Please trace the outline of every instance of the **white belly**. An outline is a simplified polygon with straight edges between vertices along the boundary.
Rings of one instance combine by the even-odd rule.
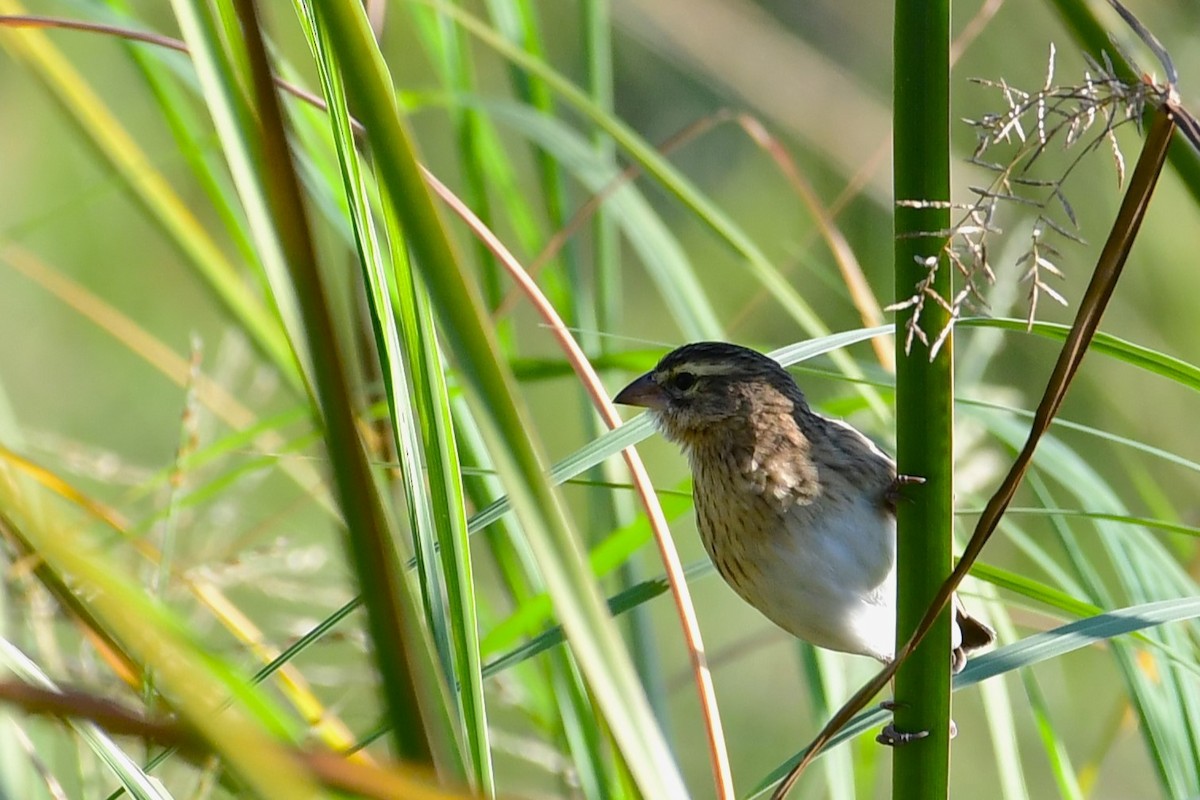
[[[870,656],[883,661],[891,660],[894,649],[895,609],[895,519],[876,505],[863,499],[840,507],[837,513],[810,514],[797,507],[787,514],[787,536],[760,539],[760,546],[748,548],[744,554],[754,561],[751,580],[733,588],[772,621],[795,636],[820,647]]]

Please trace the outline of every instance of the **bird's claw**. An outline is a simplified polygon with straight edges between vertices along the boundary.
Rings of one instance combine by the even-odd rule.
[[[901,499],[905,499],[904,490],[908,486],[925,484],[926,480],[924,477],[918,476],[898,474],[893,480],[885,492],[885,503],[894,510]]]
[[[926,730],[914,732],[899,731],[892,723],[888,723],[876,737],[876,741],[881,744],[891,747],[895,747],[905,745],[929,736],[929,731]]]
[[[899,731],[892,723],[888,723],[876,737],[876,741],[884,745],[893,747],[907,744],[928,737],[930,732],[926,730],[914,732]],[[899,709],[909,707],[907,702],[893,700],[884,700],[879,703],[879,707],[885,710],[894,712]],[[953,740],[957,735],[957,727],[955,721],[949,720],[949,738]]]

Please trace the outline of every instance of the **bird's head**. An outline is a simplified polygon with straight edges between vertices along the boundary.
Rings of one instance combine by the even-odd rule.
[[[648,408],[652,412],[666,437],[686,445],[694,445],[705,439],[748,424],[767,414],[791,413],[798,407],[808,410],[803,396],[791,377],[777,362],[753,350],[728,343],[702,342],[683,346],[666,355],[654,369],[638,378],[616,395],[615,403]]]

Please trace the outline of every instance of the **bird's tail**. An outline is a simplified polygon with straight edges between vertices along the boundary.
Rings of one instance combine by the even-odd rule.
[[[956,674],[964,668],[969,653],[987,646],[993,643],[995,639],[995,634],[994,630],[969,614],[956,595],[954,601],[955,617],[960,633],[960,644],[953,652],[952,671]]]

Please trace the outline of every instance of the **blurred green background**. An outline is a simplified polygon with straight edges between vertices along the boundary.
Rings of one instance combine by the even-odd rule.
[[[206,373],[261,419],[294,409],[293,399],[166,237],[60,106],[45,81],[12,54],[10,29],[0,29],[0,397],[5,441],[132,519],[147,520],[168,501],[162,484],[145,490],[150,477],[172,468],[187,392],[133,350],[158,344],[185,360],[198,340]],[[882,306],[892,301],[890,152],[891,8],[884,2],[705,0],[614,0],[611,5],[614,114],[654,144],[726,108],[754,116],[780,141],[827,208],[842,198],[835,217]],[[304,492],[247,449],[216,469],[186,477],[190,490],[225,475],[227,481],[180,512],[176,560],[228,590],[277,645],[284,645],[353,595],[331,523]],[[1061,417],[1179,456],[1181,464],[1061,427],[1056,434],[1117,493],[1132,515],[1200,526],[1195,391],[1102,356],[1091,356],[1067,400]],[[805,691],[798,646],[709,575],[693,584],[738,787],[744,792],[807,741],[821,724]],[[863,326],[816,225],[772,158],[735,125],[724,122],[668,155],[766,254],[834,332]],[[1200,211],[1168,167],[1102,330],[1186,361],[1197,361]],[[1164,795],[1111,657],[1099,645],[1035,667],[1051,720],[1089,798]],[[1087,65],[1049,2],[956,3],[954,28],[968,38],[953,71],[954,118],[1005,110],[1000,92],[968,81],[986,77],[1033,91],[1045,81],[1050,44],[1057,45],[1056,83],[1078,83]],[[203,192],[124,44],[103,35],[55,30],[49,37],[89,83],[230,259],[241,253]],[[674,234],[730,339],[766,350],[806,338],[727,246],[657,184],[641,179],[644,196]],[[441,79],[407,2],[387,3],[381,48],[410,113],[426,166],[454,189],[464,189],[460,154]],[[964,327],[956,337],[961,396],[1029,409],[1035,404],[1057,349],[1047,338]],[[561,795],[562,754],[531,733],[520,681],[501,676],[487,685],[500,786],[518,795]],[[1107,144],[1076,167],[1065,187],[1086,244],[1060,242],[1061,294],[1077,301],[1122,195]],[[661,661],[671,740],[695,797],[711,793],[703,736],[674,616],[665,597],[646,606]],[[632,248],[622,242],[618,313],[602,334],[610,351],[660,351],[686,340]],[[376,722],[360,631],[351,625],[297,662],[325,702],[361,733]],[[998,797],[998,774],[977,689],[957,696],[952,786],[956,797]],[[563,402],[578,383],[567,374],[521,383],[536,431],[555,461],[593,437],[578,403]],[[1200,5],[1183,0],[1131,1],[1127,5],[1160,37],[1178,64],[1185,106],[1200,68]],[[1030,212],[1006,203],[990,250],[998,280],[988,296],[994,315],[1024,317],[1028,288],[1015,261],[1028,239]],[[980,508],[1011,452],[986,434],[971,406],[963,406],[959,505]],[[547,62],[576,82],[586,74],[579,3],[551,0],[536,5]],[[1017,677],[1006,675],[1029,797],[1060,794]],[[815,403],[891,442],[825,357],[796,374]],[[329,219],[314,212],[320,256],[347,318],[354,315],[359,274],[351,250]],[[315,73],[289,3],[267,3],[268,31],[298,82],[315,87]],[[470,47],[483,108],[512,101],[507,63],[475,40]],[[497,113],[494,120],[523,192],[541,193],[537,163],[526,137]],[[556,359],[556,347],[526,303],[516,302],[514,356]],[[688,472],[676,449],[656,437],[641,447],[658,488],[678,488]],[[863,796],[887,796],[887,756],[865,739],[853,745]],[[955,124],[955,198],[965,202],[987,175],[964,162],[977,141],[969,125]],[[508,606],[486,557],[478,560],[483,631],[505,618]],[[984,561],[1049,581],[1042,566],[1002,535],[985,552]],[[876,668],[862,658],[823,656],[835,693],[847,695]],[[28,2],[27,13],[105,20],[121,18],[100,2]],[[179,35],[167,3],[128,2],[128,14],[144,28]],[[1047,610],[1016,600],[1007,606],[1019,633],[1057,625]],[[588,488],[567,488],[571,517],[587,542],[609,532],[590,528]],[[704,559],[689,510],[672,527],[685,564]],[[95,672],[76,641],[58,659],[62,677],[83,681]],[[1166,549],[1195,576],[1195,540],[1182,534],[1156,534]],[[1022,530],[1059,559],[1045,517],[1015,515]],[[537,254],[519,244],[512,222],[498,213],[497,232],[526,264]],[[849,351],[871,378],[887,380],[866,343]],[[1066,324],[1074,311],[1042,298],[1037,318]],[[103,303],[144,331],[122,341],[122,323],[96,316]],[[570,177],[564,180],[568,209],[579,208],[591,194]],[[1093,10],[1131,48],[1134,40],[1102,2]],[[639,575],[659,575],[657,553],[647,546],[636,558]],[[1118,134],[1128,164],[1136,159],[1140,138],[1127,126]],[[213,631],[213,648],[242,663],[240,645]],[[1081,535],[1101,577],[1113,579],[1113,566]],[[201,411],[196,435],[211,441],[220,425]],[[1043,165],[1051,174],[1072,156],[1052,147]],[[587,230],[570,246],[587,274]],[[827,787],[814,777],[797,796],[826,797]],[[1063,506],[1089,511],[1087,501],[1056,490]],[[578,115],[563,106],[558,121],[588,130]],[[475,252],[465,229],[452,224],[463,253]],[[308,448],[291,457],[321,466],[321,452]],[[539,210],[538,228],[546,239],[555,229]],[[186,113],[209,124],[199,99]],[[220,152],[212,131],[199,145]],[[1135,47],[1144,71],[1159,69]],[[463,4],[486,18],[488,3]],[[1041,505],[1028,491],[1015,505]],[[56,742],[51,723],[34,728]],[[610,390],[629,373],[612,372]],[[166,598],[188,610],[181,593]]]

